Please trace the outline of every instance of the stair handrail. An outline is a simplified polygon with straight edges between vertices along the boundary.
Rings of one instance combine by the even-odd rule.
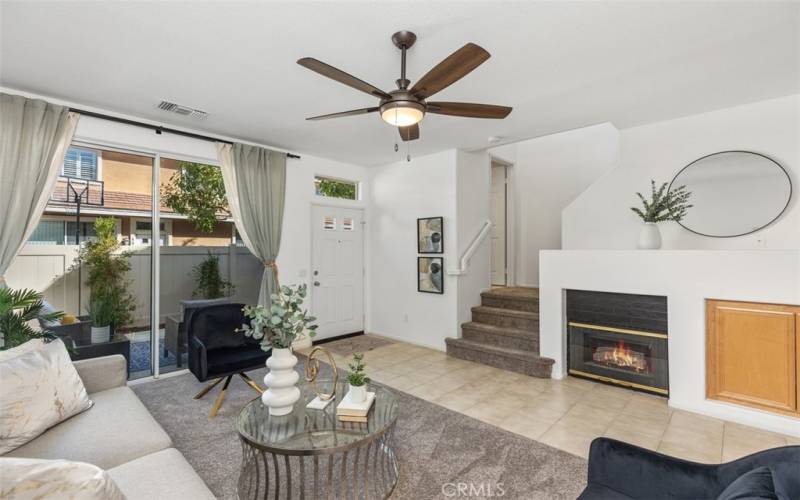
[[[466,273],[471,258],[485,238],[490,233],[492,224],[490,220],[486,219],[483,225],[470,244],[461,256],[459,268],[455,269],[451,269],[446,272],[450,275],[462,275]]]

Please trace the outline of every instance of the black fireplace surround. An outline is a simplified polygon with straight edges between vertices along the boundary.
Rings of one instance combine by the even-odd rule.
[[[668,355],[667,297],[575,290],[567,290],[568,370],[570,375],[621,386],[663,396],[669,396]]]

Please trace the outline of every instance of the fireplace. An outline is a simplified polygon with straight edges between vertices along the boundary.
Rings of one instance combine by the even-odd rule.
[[[669,394],[666,297],[572,290],[567,290],[568,351],[568,371],[570,375],[585,378],[664,396]]]

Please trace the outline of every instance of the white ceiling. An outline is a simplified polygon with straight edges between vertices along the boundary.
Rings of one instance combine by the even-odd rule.
[[[800,91],[800,3],[559,2],[173,2],[2,2],[1,85],[106,109],[362,165],[374,165],[404,158],[392,149],[398,134],[375,114],[308,123],[304,117],[375,105],[375,99],[295,65],[298,57],[313,56],[389,91],[399,76],[399,52],[388,39],[395,30],[410,29],[418,35],[417,44],[409,51],[408,74],[412,82],[464,43],[472,41],[486,48],[493,57],[468,76],[435,96],[434,100],[481,102],[515,107],[506,120],[484,120],[428,115],[421,124],[421,139],[410,143],[412,157],[456,147],[481,149],[492,135],[509,142],[607,121],[621,128],[794,93]],[[211,113],[202,123],[154,109],[162,98]]]

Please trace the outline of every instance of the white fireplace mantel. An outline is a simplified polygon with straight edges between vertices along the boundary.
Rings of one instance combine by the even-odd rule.
[[[713,251],[697,250],[614,251],[610,250],[545,250],[540,252],[540,351],[542,356],[554,359],[553,376],[562,379],[566,374],[566,329],[565,290],[571,289],[666,296],[668,301],[670,406],[786,434],[800,436],[800,419],[705,399],[705,298],[785,304],[800,304],[800,250]]]

